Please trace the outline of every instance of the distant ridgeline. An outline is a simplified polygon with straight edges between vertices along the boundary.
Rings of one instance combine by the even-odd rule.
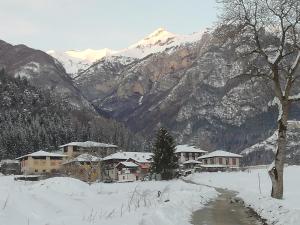
[[[127,149],[133,150],[137,149],[141,150],[143,141],[142,138],[132,134],[122,125],[114,121],[103,118],[90,112],[76,109],[63,98],[48,91],[39,89],[30,85],[28,81],[24,78],[16,78],[7,75],[3,69],[0,72],[0,158],[13,158],[35,150],[44,149],[55,150],[58,145],[72,141],[92,140],[113,143]]]

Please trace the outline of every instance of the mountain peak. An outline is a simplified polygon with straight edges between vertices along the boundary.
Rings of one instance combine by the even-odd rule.
[[[179,36],[177,35],[167,31],[163,28],[158,28],[143,39],[139,41],[135,44],[129,47],[130,48],[137,48],[135,47],[142,48],[149,47],[157,45],[162,45],[167,44],[170,40],[175,38]]]
[[[142,41],[153,40],[160,40],[168,38],[178,36],[174,34],[165,30],[164,28],[159,28],[157,29],[153,32],[151,33],[142,40]]]
[[[168,35],[173,35],[173,34],[167,31],[163,28],[159,28],[157,29],[146,37],[145,39],[148,39],[156,37],[162,37]]]

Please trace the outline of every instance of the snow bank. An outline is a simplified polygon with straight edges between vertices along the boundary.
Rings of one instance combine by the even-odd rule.
[[[65,224],[78,225],[96,224],[107,225],[117,225],[121,224],[126,225],[170,225],[182,225],[189,224],[189,219],[192,212],[200,208],[211,199],[217,196],[217,192],[214,189],[197,185],[188,184],[182,181],[178,180],[173,181],[121,183],[108,184],[100,183],[89,185],[76,179],[68,178],[53,178],[46,180],[37,182],[15,181],[12,176],[0,176],[0,224],[7,225],[61,225]]]
[[[186,179],[199,183],[234,190],[239,192],[239,196],[244,200],[246,204],[255,209],[257,213],[267,220],[269,224],[282,225],[300,225],[300,206],[299,208],[300,193],[299,189],[300,183],[299,177],[300,171],[300,166],[290,166],[285,169],[285,177],[284,181],[285,185],[284,200],[277,200],[270,197],[271,186],[271,182],[266,169],[256,169],[245,172],[201,173],[191,175]],[[259,185],[259,179],[260,181],[260,188]]]

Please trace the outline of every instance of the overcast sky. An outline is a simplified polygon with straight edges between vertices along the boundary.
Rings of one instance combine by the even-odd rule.
[[[105,0],[0,0],[0,39],[13,44],[18,44],[22,43],[34,48],[45,50],[53,49],[58,50],[80,50],[88,48],[99,49],[106,47],[113,49],[117,49],[124,48],[142,38],[156,29],[162,27],[171,32],[181,34],[187,34],[202,30],[213,25],[216,20],[216,5],[215,0]]]

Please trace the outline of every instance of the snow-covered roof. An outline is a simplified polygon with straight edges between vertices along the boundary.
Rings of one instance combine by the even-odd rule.
[[[112,144],[102,143],[90,141],[87,141],[83,142],[73,142],[59,146],[61,148],[67,146],[77,146],[85,148],[94,147],[111,148],[117,148],[118,146]]]
[[[19,157],[15,159],[19,159],[24,158],[29,156],[36,157],[48,157],[46,156],[53,157],[67,157],[67,155],[66,155],[55,153],[48,152],[41,150],[30,154],[24,155],[20,157]]]
[[[67,164],[73,162],[98,162],[102,160],[100,159],[102,158],[98,157],[88,154],[84,153],[86,154],[82,154],[73,159],[69,160],[63,164]]]
[[[188,153],[207,153],[207,151],[203,150],[200,149],[194,146],[184,145],[177,145],[176,148],[175,153],[187,152]]]
[[[125,162],[120,162],[117,166],[121,164],[125,166],[126,167],[136,167],[140,166],[132,162],[124,161]]]
[[[201,167],[208,168],[223,168],[228,167],[226,165],[216,164],[209,164],[205,165],[201,165]]]
[[[208,154],[198,157],[198,159],[202,159],[216,157],[236,157],[241,158],[242,156],[238,154],[236,154],[229,152],[221,150],[216,150],[218,151],[214,151]]]
[[[82,154],[78,156],[75,158],[77,161],[100,161],[101,159],[102,158],[98,157],[88,154]]]
[[[150,162],[148,161],[153,157],[153,153],[145,152],[125,152],[122,151],[115,153],[108,156],[104,158],[103,157],[103,161],[114,159],[121,160],[125,160],[132,159],[137,162],[142,163]]]
[[[203,163],[196,160],[189,160],[182,163],[185,164],[200,164]]]

